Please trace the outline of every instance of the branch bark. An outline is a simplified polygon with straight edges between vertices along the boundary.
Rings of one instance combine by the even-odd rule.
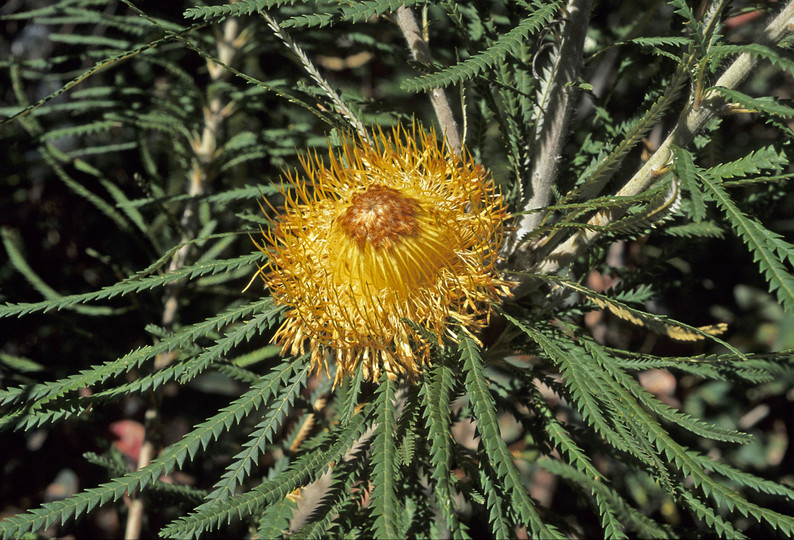
[[[426,40],[417,23],[413,11],[402,5],[396,12],[396,21],[406,40],[414,60],[426,64],[432,64],[433,60]],[[447,146],[454,154],[461,154],[462,146],[456,121],[443,88],[438,87],[431,90],[430,95],[431,102],[441,129],[444,135]]]
[[[648,189],[656,180],[658,171],[664,168],[669,162],[672,155],[671,146],[686,146],[714,115],[718,113],[725,103],[723,96],[711,89],[705,95],[699,107],[690,106],[666,139],[640,170],[619,189],[616,195],[620,197],[637,195]],[[598,231],[587,230],[575,234],[552,251],[550,255],[528,270],[535,273],[554,273],[565,267],[588,249],[601,236]],[[780,41],[786,34],[794,31],[794,0],[790,0],[783,9],[754,41],[758,43],[773,45]],[[760,61],[758,57],[743,53],[732,62],[715,83],[714,86],[736,88],[747,78]],[[603,226],[620,217],[617,213],[599,212],[590,219],[589,224],[597,226]],[[519,286],[517,292],[526,285],[526,278]]]
[[[562,149],[568,134],[568,122],[574,106],[574,99],[578,93],[570,84],[577,78],[581,68],[583,56],[583,49],[593,0],[570,0],[566,8],[568,12],[558,47],[553,59],[550,78],[543,93],[547,97],[544,103],[539,104],[540,110],[535,135],[530,148],[532,168],[530,179],[531,192],[522,210],[527,213],[522,216],[512,239],[513,246],[524,236],[536,228],[542,219],[541,212],[531,212],[545,207],[551,202],[552,190],[558,175],[558,165]]]

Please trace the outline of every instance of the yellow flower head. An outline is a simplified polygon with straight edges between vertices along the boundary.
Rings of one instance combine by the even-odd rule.
[[[336,381],[354,373],[362,363],[365,377],[376,381],[384,371],[392,378],[402,375],[415,376],[429,360],[432,341],[440,345],[444,334],[454,337],[454,326],[476,329],[486,325],[491,302],[508,289],[493,267],[507,213],[483,166],[474,164],[468,156],[454,156],[439,145],[434,136],[415,127],[411,132],[395,128],[390,138],[381,132],[373,143],[345,139],[339,152],[329,151],[331,161],[325,165],[317,155],[302,160],[306,178],[286,175],[295,192],[286,194],[285,209],[260,248],[269,258],[260,272],[276,301],[288,307],[284,322],[274,337],[285,353],[302,354],[308,341],[312,364],[319,369],[331,356],[337,364]]]

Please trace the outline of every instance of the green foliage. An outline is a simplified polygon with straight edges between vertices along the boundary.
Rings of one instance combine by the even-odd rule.
[[[546,537],[559,536],[554,528],[543,523],[538,514],[534,504],[528,494],[510,453],[499,431],[495,404],[483,372],[482,360],[476,345],[470,336],[461,335],[461,358],[466,376],[465,382],[467,391],[470,397],[478,423],[478,429],[485,452],[490,458],[506,495],[511,502],[512,510],[517,514],[521,524],[529,526],[534,533]],[[502,497],[492,497],[487,492],[485,495],[496,504],[502,505]]]
[[[531,35],[539,32],[552,18],[560,3],[561,2],[535,2],[529,15],[514,28],[503,34],[485,50],[474,54],[462,62],[438,72],[406,81],[402,85],[405,90],[413,92],[425,91],[432,88],[449,86],[471,78],[505,61],[505,57],[518,49]]]
[[[454,440],[450,430],[450,413],[447,406],[452,400],[455,383],[455,376],[446,356],[444,360],[433,367],[422,388],[422,392],[426,404],[423,410],[430,444],[430,458],[431,472],[434,482],[434,493],[441,513],[445,521],[444,525],[451,533],[453,538],[468,538],[463,524],[457,517],[455,501],[453,495],[452,465]]]
[[[184,13],[184,17],[195,18],[212,19],[227,16],[233,16],[250,15],[261,10],[268,9],[282,5],[297,3],[297,0],[241,0],[237,2],[214,6],[210,6],[194,7],[186,9]]]
[[[374,520],[373,531],[376,536],[387,538],[397,538],[403,536],[399,526],[400,517],[403,511],[397,497],[397,490],[396,481],[398,469],[398,461],[395,437],[395,398],[394,382],[384,375],[377,392],[378,397],[374,403],[378,409],[377,422],[373,447],[373,479],[374,489],[372,493],[371,514]]]
[[[791,136],[791,87],[790,27],[774,35],[764,29],[769,17],[727,24],[728,2],[644,2],[530,1],[248,0],[210,5],[100,0],[63,0],[28,10],[24,1],[0,8],[0,139],[4,152],[0,276],[0,425],[5,471],[0,539],[38,535],[121,536],[120,529],[97,531],[99,509],[140,528],[138,537],[422,538],[780,536],[794,535],[792,473],[780,455],[782,416],[794,381],[794,245],[788,240],[794,203]],[[367,381],[363,368],[335,383],[334,356],[313,372],[310,352],[272,344],[285,310],[262,287],[259,275],[267,261],[251,242],[270,230],[286,196],[282,171],[299,170],[304,150],[320,153],[344,131],[363,134],[414,120],[443,133],[458,125],[467,151],[492,172],[517,225],[508,228],[497,266],[513,292],[493,305],[486,329],[477,334],[451,324],[444,336],[429,335],[422,321],[409,321],[435,348],[419,376]],[[416,16],[434,60],[412,63],[396,10]],[[66,468],[81,472],[80,487],[58,498],[45,491],[55,474]],[[578,9],[589,12],[580,31],[585,58],[565,57]],[[140,427],[139,451],[106,435],[132,423]],[[449,100],[457,125],[431,109],[424,93]],[[543,169],[537,147],[560,136],[550,168]],[[545,188],[550,203],[531,208],[526,201]],[[550,104],[562,94],[572,96],[567,111],[555,111]],[[722,77],[738,66],[759,68],[740,76]],[[528,215],[539,220],[528,231],[517,226]],[[751,420],[762,404],[770,418]]]

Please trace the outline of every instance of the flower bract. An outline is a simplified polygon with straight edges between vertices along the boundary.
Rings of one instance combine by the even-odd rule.
[[[274,337],[287,354],[303,354],[308,349],[317,368],[336,362],[336,382],[362,368],[365,378],[376,381],[384,372],[390,377],[415,377],[429,363],[433,346],[443,346],[444,336],[454,338],[461,327],[473,332],[486,324],[492,303],[508,290],[494,267],[506,215],[505,207],[486,170],[468,157],[451,154],[430,134],[415,126],[410,131],[397,128],[387,134],[380,133],[370,141],[345,136],[338,150],[330,149],[327,163],[316,155],[302,159],[303,174],[287,174],[286,181],[293,189],[285,192],[286,203],[260,248],[268,257],[260,272],[274,299],[287,307],[284,321]]]

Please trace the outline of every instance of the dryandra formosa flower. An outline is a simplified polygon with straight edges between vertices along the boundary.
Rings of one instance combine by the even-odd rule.
[[[330,150],[330,162],[325,165],[318,156],[301,160],[306,178],[286,175],[294,191],[286,194],[285,208],[259,248],[269,257],[260,272],[275,301],[286,306],[285,320],[274,337],[287,353],[304,354],[308,342],[313,367],[326,366],[329,358],[336,362],[336,381],[355,373],[361,363],[365,378],[376,381],[384,371],[391,378],[417,375],[429,361],[432,345],[441,345],[444,334],[453,338],[459,326],[473,331],[487,324],[491,303],[508,289],[494,268],[506,211],[484,168],[465,156],[451,155],[430,135],[415,126],[411,132],[395,129],[390,137],[381,133],[373,143],[345,138],[339,151]]]

